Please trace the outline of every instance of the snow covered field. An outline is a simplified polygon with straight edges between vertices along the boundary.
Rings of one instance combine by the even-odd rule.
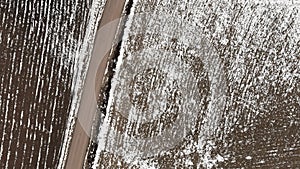
[[[158,168],[191,167],[204,168],[223,167],[227,168],[254,167],[294,167],[299,166],[299,124],[300,115],[299,100],[299,65],[299,42],[300,38],[299,15],[298,11],[300,7],[297,2],[287,1],[275,2],[235,1],[229,2],[220,0],[212,1],[199,1],[135,0],[131,9],[123,38],[121,49],[112,83],[108,105],[104,122],[101,127],[98,136],[98,147],[94,164],[94,168],[117,167]]]

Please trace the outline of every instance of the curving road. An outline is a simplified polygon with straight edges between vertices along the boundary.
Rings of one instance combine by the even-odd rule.
[[[94,117],[95,116],[97,103],[96,102],[96,98],[98,94],[105,71],[106,66],[108,59],[109,52],[113,44],[114,39],[116,34],[118,30],[119,19],[121,16],[123,8],[124,8],[125,0],[107,0],[97,33],[95,41],[94,48],[91,58],[84,86],[79,109],[78,116],[75,126],[74,132],[70,148],[66,165],[66,169],[78,169],[82,168],[85,160],[86,152],[88,147],[89,139]],[[95,84],[99,84],[97,86],[95,89]]]

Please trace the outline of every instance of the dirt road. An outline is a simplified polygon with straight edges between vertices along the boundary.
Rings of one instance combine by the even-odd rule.
[[[71,144],[66,166],[67,169],[78,169],[83,167],[84,160],[88,146],[90,134],[94,116],[95,116],[97,103],[96,104],[96,99],[104,74],[108,56],[116,33],[118,28],[119,20],[126,0],[108,0],[107,2],[101,19],[100,26],[97,33],[94,48],[91,59],[83,90],[82,96],[75,128]]]

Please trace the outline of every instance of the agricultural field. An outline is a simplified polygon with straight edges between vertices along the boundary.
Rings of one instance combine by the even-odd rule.
[[[68,145],[71,139],[73,122],[76,117],[76,107],[78,98],[77,94],[80,89],[82,79],[88,60],[88,53],[92,50],[92,46],[88,44],[93,42],[97,23],[104,5],[104,1],[83,1],[79,0],[69,1],[27,1],[23,0],[15,1],[2,0],[0,3],[0,138],[1,142],[0,147],[0,169],[43,168],[64,168],[66,158],[68,155]]]
[[[144,169],[197,168],[300,168],[300,0],[269,0],[265,1],[249,0],[231,0],[110,0],[14,1],[2,0],[0,4],[0,169],[22,168],[26,169],[47,168],[53,169],[108,168],[139,168]]]
[[[247,1],[197,1],[135,0],[129,2],[131,7],[126,20],[125,28],[109,92],[109,97],[104,111],[105,117],[101,122],[97,139],[93,141],[91,167],[96,168],[238,168],[296,168],[300,166],[300,150],[299,133],[300,108],[299,101],[300,93],[299,82],[300,50],[299,3],[290,1],[269,1],[265,2]]]

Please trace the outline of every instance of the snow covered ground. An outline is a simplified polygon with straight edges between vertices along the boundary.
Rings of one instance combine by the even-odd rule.
[[[246,1],[235,1],[229,2],[220,0],[202,1],[195,0],[181,1],[153,0],[154,1],[134,0],[126,26],[120,53],[112,83],[106,117],[100,129],[98,144],[94,168],[103,168],[107,166],[120,166],[148,168],[196,167],[200,168],[227,167],[265,166],[270,167],[274,165],[287,166],[291,163],[287,159],[269,158],[269,150],[285,147],[293,147],[287,156],[296,160],[299,147],[299,141],[295,144],[291,141],[272,143],[274,137],[280,137],[281,131],[289,131],[288,140],[299,140],[299,132],[293,129],[299,127],[299,35],[299,4],[294,1],[268,2]],[[280,125],[274,128],[265,128],[260,125],[269,126],[273,124],[274,118]],[[262,140],[268,140],[267,148],[261,147]],[[290,126],[283,125],[290,122]],[[245,136],[247,132],[251,137]]]

